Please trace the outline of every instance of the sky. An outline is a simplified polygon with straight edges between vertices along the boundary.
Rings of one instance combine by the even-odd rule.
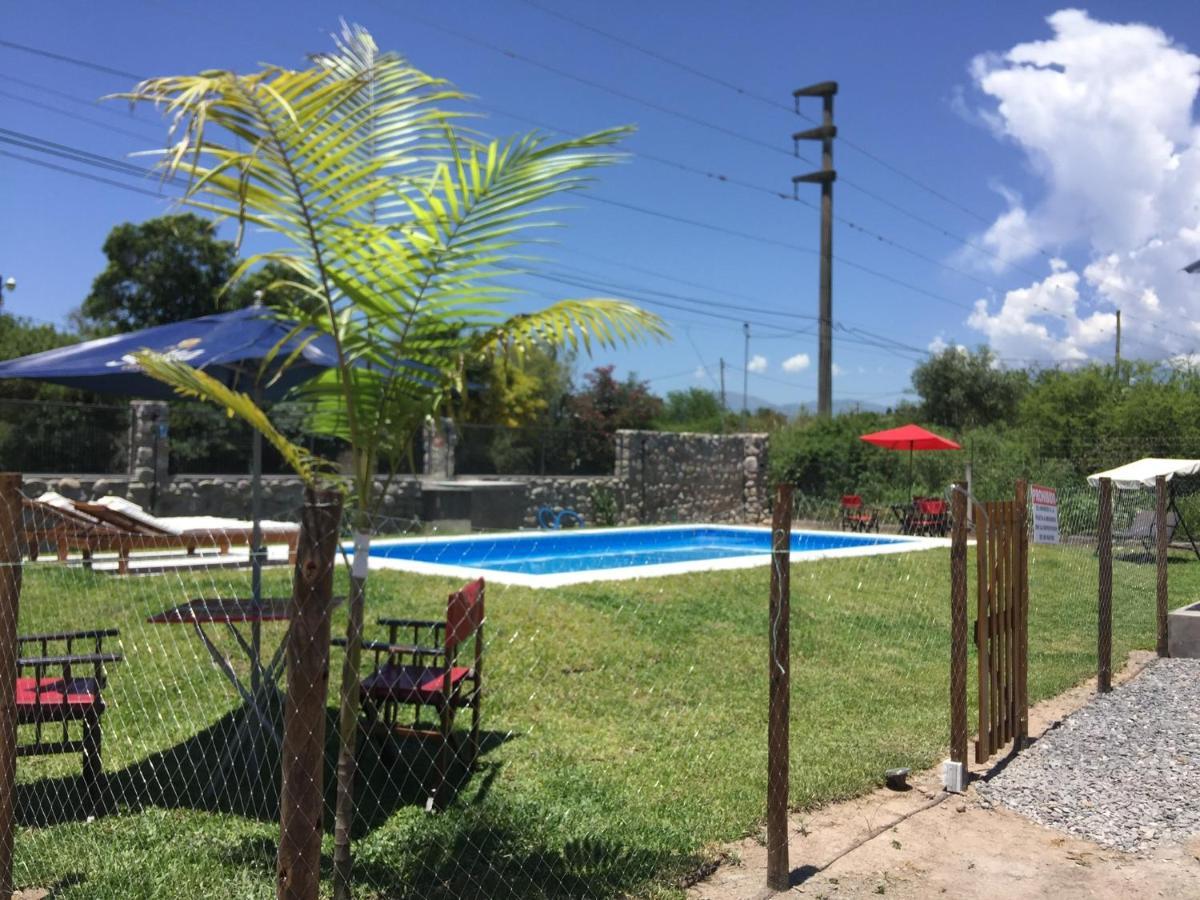
[[[369,28],[379,44],[470,94],[482,128],[502,138],[535,129],[576,134],[616,125],[633,125],[625,161],[600,176],[562,212],[514,310],[580,296],[624,296],[664,316],[672,340],[597,354],[578,368],[611,363],[648,381],[659,394],[696,386],[718,390],[723,358],[729,406],[739,408],[743,392],[773,403],[815,405],[820,189],[804,184],[794,201],[791,177],[817,168],[819,145],[803,141],[796,159],[791,135],[820,116],[819,99],[793,107],[792,90],[818,81],[837,80],[833,249],[834,403],[888,406],[907,396],[911,367],[944,347],[991,345],[1003,365],[1043,367],[1112,359],[1119,308],[1124,358],[1195,361],[1200,350],[1200,278],[1180,271],[1200,256],[1200,62],[1194,2],[1093,3],[1085,10],[1021,0],[1000,4],[849,2],[835,4],[520,0],[434,4],[406,0],[172,3],[168,2],[64,3],[9,5],[0,53],[0,276],[19,281],[4,301],[8,312],[61,325],[104,265],[101,245],[110,227],[178,209],[156,182],[102,166],[108,161],[148,162],[131,154],[163,146],[167,126],[153,112],[98,98],[132,87],[132,76],[187,74],[216,67],[252,72],[262,62],[302,67],[307,54],[329,48],[340,17]],[[246,252],[270,248],[266,236],[251,235]]]

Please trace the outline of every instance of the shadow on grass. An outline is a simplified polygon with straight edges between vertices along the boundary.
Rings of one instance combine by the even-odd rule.
[[[520,896],[526,898],[563,898],[623,896],[660,874],[666,859],[654,851],[603,839],[577,839],[556,850],[546,846],[536,822],[521,823],[495,807],[483,814],[438,817],[416,844],[410,842],[385,853],[360,851],[355,870],[355,882],[391,900],[490,898],[500,896]]]
[[[186,741],[116,772],[107,772],[101,784],[92,787],[78,774],[17,785],[15,800],[17,821],[24,827],[44,827],[119,812],[136,812],[144,808],[176,808],[235,815],[264,822],[278,822],[280,797],[280,753],[266,729],[243,708],[235,710]],[[360,837],[382,824],[397,810],[406,806],[424,807],[430,787],[434,784],[438,743],[415,738],[369,737],[360,731],[357,750],[355,838]],[[327,831],[332,832],[336,787],[335,767],[338,749],[336,712],[327,709],[324,783]],[[474,775],[457,752],[451,758],[444,793],[451,804]],[[481,731],[479,753],[480,760],[511,737],[507,733]],[[492,765],[471,799],[475,803],[485,798],[497,767]],[[462,740],[465,745],[466,731],[456,733]]]

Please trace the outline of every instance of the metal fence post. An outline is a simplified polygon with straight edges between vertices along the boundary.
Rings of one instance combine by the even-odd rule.
[[[1102,693],[1111,691],[1112,653],[1112,592],[1113,570],[1112,522],[1113,515],[1112,500],[1112,485],[1110,478],[1100,478],[1098,534],[1099,586],[1098,601],[1097,690]]]
[[[968,621],[967,598],[967,511],[969,500],[966,482],[956,482],[952,495],[951,595],[950,623],[951,627],[950,676],[950,756],[952,761],[967,767],[967,664],[968,652],[967,641]]]
[[[1169,532],[1167,524],[1168,504],[1168,490],[1166,477],[1160,474],[1156,478],[1156,648],[1158,657],[1168,657],[1168,566]]]
[[[772,525],[772,563],[769,608],[769,691],[767,809],[767,885],[773,890],[786,891],[790,885],[790,870],[788,854],[788,827],[790,712],[790,538],[793,502],[793,486],[781,483],[777,489]]]
[[[288,677],[282,755],[279,844],[277,862],[277,897],[281,900],[315,900],[319,895],[324,802],[323,783],[333,579],[342,509],[342,495],[335,491],[318,492],[306,490],[290,608],[286,655]]]
[[[0,473],[0,897],[8,898],[13,895],[14,808],[16,753],[16,715],[15,692],[17,673],[17,625],[22,576],[22,528],[21,475],[16,473]]]

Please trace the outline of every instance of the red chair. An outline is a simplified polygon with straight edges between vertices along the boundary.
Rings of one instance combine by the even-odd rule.
[[[916,534],[944,536],[950,531],[949,505],[945,500],[934,498],[915,498],[912,525],[912,533]]]
[[[29,645],[35,645],[40,652],[34,656],[19,656],[17,662],[18,672],[33,669],[33,676],[17,676],[15,687],[16,724],[34,726],[33,742],[18,742],[17,756],[81,753],[84,780],[94,785],[102,775],[100,719],[105,709],[102,692],[106,682],[104,665],[122,661],[121,654],[102,652],[103,638],[118,636],[118,629],[97,630],[17,636],[18,652],[24,652]],[[90,652],[76,653],[75,642],[87,642]],[[72,737],[70,725],[80,723],[79,737]],[[52,643],[64,645],[61,653],[50,653]],[[49,736],[45,734],[48,725],[53,727]]]
[[[841,499],[841,530],[849,530],[859,532],[864,532],[872,530],[878,531],[879,527],[877,511],[864,506],[861,496],[857,495],[843,495]]]
[[[468,767],[473,766],[478,754],[485,613],[484,608],[485,585],[482,577],[449,595],[445,622],[402,618],[381,618],[377,622],[390,630],[387,642],[364,641],[363,648],[374,653],[373,672],[361,681],[364,711],[369,731],[383,730],[387,733],[438,739],[440,744],[435,771],[426,806],[428,810],[445,805],[444,786],[451,762],[452,745],[456,711],[467,708],[471,710],[470,747],[466,758]],[[459,652],[473,638],[473,665],[458,665]],[[414,713],[412,724],[400,723],[401,709],[412,706]],[[422,712],[431,710],[436,720],[428,725],[422,722]],[[411,629],[412,643],[402,643],[400,632]]]

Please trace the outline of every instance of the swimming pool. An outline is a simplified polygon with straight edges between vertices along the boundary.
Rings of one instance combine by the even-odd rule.
[[[744,568],[768,564],[772,532],[764,527],[708,525],[680,525],[569,531],[513,533],[373,541],[370,550],[370,567],[467,578],[483,576],[493,582],[539,587],[549,587],[593,581],[648,577],[707,570]],[[793,530],[791,539],[793,561],[912,551],[950,545],[946,539]]]

